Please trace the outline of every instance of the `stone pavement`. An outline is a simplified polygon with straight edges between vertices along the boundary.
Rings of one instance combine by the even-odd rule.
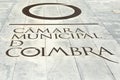
[[[120,0],[0,0],[0,80],[120,80],[120,4]],[[54,20],[38,19],[25,15],[22,11],[25,7],[29,5],[37,4],[40,3],[60,3],[68,5],[72,5],[78,7],[82,12],[81,14],[75,17],[67,19],[58,20]],[[40,5],[42,6],[37,6],[30,9],[30,12],[38,16],[57,17],[65,16],[73,13],[74,10],[68,7],[61,5]]]

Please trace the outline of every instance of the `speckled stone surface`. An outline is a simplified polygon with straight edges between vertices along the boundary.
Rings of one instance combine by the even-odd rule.
[[[0,80],[120,80],[120,0],[0,0]],[[57,20],[52,20],[38,19],[27,16],[22,13],[23,8],[29,5],[37,4],[40,3],[59,3],[76,6],[81,9],[82,13],[75,17],[67,19]],[[74,10],[68,7],[61,5],[43,5],[41,6],[37,6],[30,9],[30,12],[38,16],[57,17],[65,16],[73,13]],[[30,36],[35,37],[30,40]],[[36,34],[39,37],[35,38]],[[52,25],[54,24],[60,24],[58,25]],[[69,25],[73,23],[75,25]],[[51,33],[51,38],[50,36]]]

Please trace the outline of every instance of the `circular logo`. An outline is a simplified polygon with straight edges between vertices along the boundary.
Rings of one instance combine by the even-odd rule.
[[[69,5],[61,3],[39,3],[41,4],[36,4],[30,5],[24,8],[22,11],[25,15],[33,18],[40,19],[54,20],[68,19],[71,18],[75,17],[81,14],[81,10],[77,7],[72,5]],[[74,10],[74,13],[71,14],[66,16],[57,17],[53,17],[39,16],[34,14],[30,12],[30,9],[37,6],[42,6],[43,5],[61,5],[67,7],[68,7]]]

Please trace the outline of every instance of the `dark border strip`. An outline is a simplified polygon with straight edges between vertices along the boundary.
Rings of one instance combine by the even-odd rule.
[[[17,26],[22,25],[100,25],[97,23],[72,23],[74,24],[68,23],[64,23],[58,24],[54,24],[50,23],[52,24],[46,23],[48,24],[44,23],[46,24],[8,24],[11,25],[19,25]]]

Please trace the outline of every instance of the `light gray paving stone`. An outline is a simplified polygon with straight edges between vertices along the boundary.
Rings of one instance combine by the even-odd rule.
[[[119,13],[115,13],[115,10],[118,10],[119,6],[119,1],[113,0],[105,0],[107,1],[101,0],[102,1],[94,0],[40,0],[20,0],[22,1],[16,0],[0,0],[0,11],[1,9],[0,16],[0,50],[0,80],[102,80],[119,80],[120,78],[120,67],[119,63],[114,63],[102,58],[100,56],[90,53],[87,57],[81,47],[93,47],[95,52],[99,53],[99,48],[102,46],[106,48],[110,51],[115,55],[104,54],[103,56],[117,62],[120,62],[120,49],[120,44],[119,27],[120,17]],[[37,28],[44,29],[49,28],[49,29],[53,35],[52,31],[56,28],[58,28],[62,31],[64,31],[63,28],[68,28],[73,31],[77,28],[79,28],[85,32],[89,34],[95,33],[99,35],[101,37],[96,39],[97,38],[89,39],[91,38],[81,39],[32,39],[34,40],[26,39],[21,39],[19,40],[24,41],[24,44],[20,46],[22,49],[18,50],[12,51],[14,55],[19,55],[19,57],[13,58],[9,57],[5,55],[6,50],[10,48],[11,39],[14,33],[13,30],[16,28],[22,28],[29,29],[30,27],[34,30]],[[78,7],[82,10],[82,14],[74,18],[69,19],[65,20],[48,20],[36,19],[26,16],[22,13],[22,9],[28,5],[35,4],[37,3],[62,3],[76,6]],[[43,6],[32,8],[31,11],[32,13],[44,16],[63,16],[71,13],[72,10],[68,8],[62,6],[58,6],[57,5],[53,6]],[[52,48],[56,47],[57,49],[61,47],[69,54],[71,54],[70,47],[79,47],[82,52],[83,53],[79,56],[65,56],[64,52],[57,51],[60,53],[58,53],[54,51],[51,55],[53,56],[41,57],[42,53],[41,47],[42,48],[46,49],[45,53],[49,53],[50,52]],[[50,23],[48,24],[55,23],[53,24],[62,23],[98,23],[98,25],[53,25],[55,26],[49,25],[33,25],[22,26],[8,25],[11,24],[15,24],[13,23],[30,24],[39,24]],[[38,49],[40,49],[40,54],[34,57],[26,57],[21,54],[21,50],[28,47],[34,47]],[[28,50],[29,54],[35,53],[35,51],[33,50]],[[56,32],[57,35],[60,32]],[[18,40],[20,39],[16,39],[14,40]]]

